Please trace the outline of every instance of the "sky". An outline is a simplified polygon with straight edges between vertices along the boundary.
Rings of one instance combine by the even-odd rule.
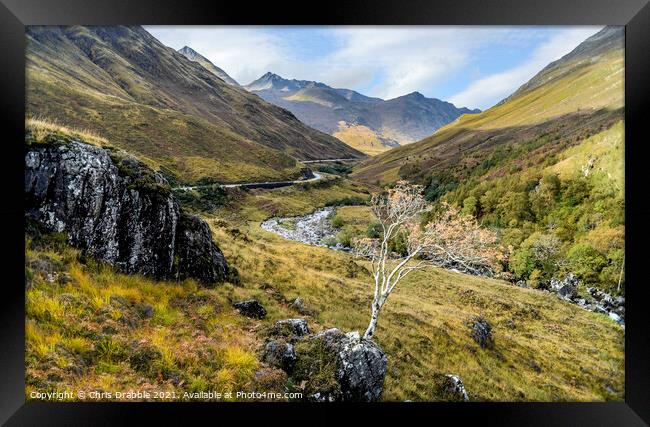
[[[587,38],[600,30],[603,26],[529,26],[525,27],[475,26],[378,27],[366,26],[347,27],[343,26],[145,26],[146,30],[167,46],[177,49],[187,45],[221,68],[241,84],[246,85],[269,71],[288,79],[318,81],[333,87],[352,89],[365,95],[389,99],[417,91],[428,97],[452,102],[458,107],[487,109],[509,95],[549,63],[565,55]]]

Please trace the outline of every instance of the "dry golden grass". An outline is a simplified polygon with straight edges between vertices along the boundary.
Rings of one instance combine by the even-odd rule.
[[[26,131],[30,131],[33,137],[36,142],[42,142],[46,136],[53,134],[62,135],[81,140],[90,144],[98,146],[104,146],[108,145],[108,140],[92,130],[62,125],[55,120],[43,117],[28,117],[25,123]]]
[[[339,124],[339,130],[332,135],[354,148],[368,155],[373,156],[391,149],[391,147],[384,144],[375,132],[366,126],[360,125],[351,125],[342,121]]]

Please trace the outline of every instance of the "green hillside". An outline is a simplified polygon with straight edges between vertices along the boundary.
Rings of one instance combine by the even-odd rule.
[[[259,228],[260,221],[273,215],[301,215],[345,197],[368,198],[364,189],[342,178],[322,184],[271,190],[232,191],[226,204],[213,213],[203,213],[228,261],[241,272],[241,284],[224,284],[209,290],[191,282],[156,282],[140,276],[127,276],[82,256],[55,237],[27,236],[26,256],[31,285],[27,294],[27,392],[50,387],[73,390],[161,390],[177,392],[205,391],[300,390],[299,385],[289,383],[284,372],[266,365],[261,356],[268,328],[279,319],[305,317],[314,332],[333,327],[349,330],[363,330],[368,323],[371,294],[367,266],[347,254],[284,239]],[[437,401],[446,399],[436,384],[436,375],[451,373],[460,375],[472,401],[591,401],[622,400],[624,396],[624,330],[605,315],[589,312],[547,293],[514,287],[504,282],[435,269],[417,273],[404,281],[384,309],[376,338],[388,356],[388,368],[382,401]],[[468,322],[477,314],[487,319],[493,326],[494,348],[482,350],[473,339]],[[269,314],[263,321],[238,315],[230,303],[254,297],[265,306]],[[300,310],[291,304],[298,296],[305,302]],[[342,217],[347,218],[346,211],[365,207],[341,208]],[[142,314],[152,307],[152,316]]]
[[[300,166],[295,159],[345,158],[362,156],[358,152],[332,137],[303,125],[291,113],[268,103],[242,89],[227,84],[199,64],[164,46],[140,27],[74,27],[28,27],[27,32],[27,114],[56,121],[64,125],[88,129],[97,133],[123,148],[160,164],[168,172],[186,180],[208,177],[227,182],[290,178],[298,177]]]
[[[418,181],[426,185],[427,198],[433,201],[444,199],[463,207],[465,213],[476,216],[485,225],[495,227],[501,232],[501,241],[510,257],[503,266],[518,279],[523,279],[533,286],[543,286],[550,278],[573,272],[585,283],[615,293],[624,291],[624,220],[623,33],[621,29],[608,27],[579,46],[574,51],[547,67],[507,99],[481,114],[466,115],[420,142],[385,153],[365,162],[353,172],[352,176],[374,185],[405,179]],[[534,255],[543,248],[552,251],[552,256],[546,260]]]

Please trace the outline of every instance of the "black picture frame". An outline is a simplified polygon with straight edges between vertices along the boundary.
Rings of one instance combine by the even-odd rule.
[[[650,421],[650,334],[647,328],[650,323],[643,278],[650,211],[644,202],[648,180],[645,166],[649,144],[644,129],[650,122],[648,100],[650,96],[650,6],[646,0],[521,0],[367,1],[289,2],[215,2],[192,0],[0,0],[0,47],[2,62],[0,66],[0,103],[4,160],[1,169],[4,200],[0,204],[3,245],[0,303],[0,422],[9,425],[108,425],[149,422],[154,416],[165,421],[187,423],[199,416],[211,422],[225,422],[225,416],[242,417],[259,416],[267,420],[315,424],[340,422],[342,409],[368,417],[405,422],[416,416],[438,423],[451,422],[509,425],[647,425]],[[25,78],[25,26],[47,24],[111,25],[116,24],[261,24],[468,25],[626,25],[625,103],[626,235],[626,277],[631,285],[626,289],[625,402],[581,403],[393,403],[365,405],[229,404],[134,403],[130,404],[25,402],[24,329],[24,281],[23,160]]]

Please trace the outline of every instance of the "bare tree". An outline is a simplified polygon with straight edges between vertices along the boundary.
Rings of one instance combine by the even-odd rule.
[[[413,271],[433,266],[445,266],[456,265],[471,273],[478,273],[490,266],[491,260],[498,254],[495,248],[496,236],[491,231],[481,228],[472,216],[461,215],[457,208],[446,203],[441,203],[442,211],[435,220],[421,226],[421,215],[431,210],[431,206],[424,200],[422,194],[423,187],[400,181],[385,194],[379,194],[372,197],[370,205],[382,228],[382,233],[379,238],[363,238],[355,241],[354,250],[355,254],[369,260],[374,281],[374,292],[371,319],[363,338],[371,339],[375,332],[380,312],[388,297],[402,279]],[[400,234],[404,237],[406,245],[406,254],[401,256],[390,252],[391,241]]]

